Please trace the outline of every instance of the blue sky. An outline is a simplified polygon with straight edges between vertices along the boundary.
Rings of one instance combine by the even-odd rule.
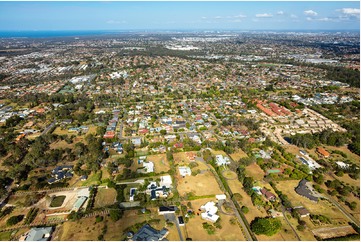
[[[0,2],[0,30],[118,30],[147,29],[151,30],[162,29],[227,29],[250,30],[337,30],[346,29],[360,30],[360,4],[357,0],[352,2],[342,1],[322,2],[308,1],[304,2],[286,1],[273,2],[269,1],[262,2],[258,1],[239,2],[117,2]]]

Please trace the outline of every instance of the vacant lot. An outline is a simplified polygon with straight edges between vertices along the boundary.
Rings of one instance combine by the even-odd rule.
[[[177,189],[180,195],[183,196],[187,193],[192,192],[197,196],[223,194],[213,174],[209,171],[205,171],[201,174],[197,174],[196,176],[187,176],[186,178],[182,179],[178,179],[178,182]]]
[[[99,188],[96,195],[94,205],[95,208],[100,208],[105,206],[114,204],[116,201],[116,193],[115,189],[111,188],[106,189],[104,188]]]
[[[170,166],[168,162],[165,154],[160,154],[156,155],[153,155],[147,156],[147,161],[152,161],[154,164],[154,169],[156,173],[164,172],[168,172],[170,168]]]
[[[59,140],[61,141],[57,141],[51,144],[50,147],[52,149],[62,149],[71,148],[71,150],[74,146],[73,142],[72,144],[68,144],[65,140]]]
[[[187,163],[191,162],[187,156],[187,154],[186,154],[187,152],[180,152],[178,153],[174,153],[173,155],[174,163],[177,164]],[[195,152],[194,152],[195,154],[197,153]]]
[[[256,180],[262,180],[265,174],[263,170],[255,163],[250,164],[252,165],[247,166],[245,170],[246,170],[247,177],[248,176],[253,177],[255,181]]]
[[[351,234],[356,234],[356,231],[350,226],[340,226],[342,227],[324,228],[323,228],[312,230],[312,233],[322,239],[326,239],[330,238],[339,237],[345,236]]]
[[[241,158],[248,157],[246,153],[242,150],[241,149],[237,149],[236,152],[230,155],[233,160],[238,162]]]
[[[332,204],[326,200],[322,200],[316,203],[312,201],[305,197],[301,196],[296,193],[294,189],[298,185],[299,181],[295,181],[291,180],[292,181],[280,181],[276,182],[277,189],[281,191],[283,194],[287,195],[293,206],[304,206],[309,210],[311,214],[321,214],[330,218],[334,225],[344,225],[347,221],[343,214]],[[308,226],[313,229],[318,227],[311,223],[309,219],[305,219]]]
[[[217,229],[213,235],[209,235],[206,230],[202,227],[202,223],[207,222],[207,221],[202,219],[200,215],[193,217],[195,218],[190,218],[189,222],[186,224],[186,228],[188,237],[195,241],[198,240],[207,240],[211,241],[218,240],[223,240],[234,241],[236,240],[241,241],[245,239],[240,228],[237,224],[231,224],[230,219],[234,218],[234,215],[229,215],[221,214],[219,211],[218,214],[220,216],[222,229]],[[207,198],[203,199],[191,200],[192,206],[196,212],[199,212],[198,209],[201,206],[210,201],[216,202],[216,199]],[[212,223],[208,221],[208,224],[212,224]]]

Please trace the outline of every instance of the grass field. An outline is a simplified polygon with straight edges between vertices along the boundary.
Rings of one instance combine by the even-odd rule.
[[[0,241],[10,241],[11,236],[12,232],[13,231],[9,231],[5,232],[1,232],[0,235]]]
[[[183,179],[179,179],[178,182],[177,189],[180,195],[183,196],[187,193],[192,192],[197,196],[223,194],[213,174],[209,171],[206,171],[202,174],[198,174],[195,176],[187,176],[187,177]]]
[[[154,164],[154,169],[156,173],[164,172],[168,172],[170,168],[170,166],[168,162],[165,154],[156,154],[158,155],[153,155],[147,156],[147,161],[152,161]]]
[[[95,217],[91,217],[93,218],[84,218],[78,221],[74,222],[65,222],[59,229],[57,236],[54,237],[54,240],[70,241],[83,240],[90,240],[88,239],[98,240],[98,237],[101,233],[104,224],[102,223],[96,223],[95,221]]]
[[[116,201],[116,197],[117,193],[116,193],[115,189],[111,188],[106,189],[104,188],[99,188],[97,192],[97,194],[95,198],[94,207],[97,208],[103,207],[108,205],[112,205]]]
[[[202,227],[202,223],[207,222],[207,221],[202,219],[200,215],[190,219],[186,226],[188,237],[195,241],[196,240],[205,240],[212,241],[217,240],[236,241],[234,240],[241,241],[245,239],[240,228],[237,224],[232,224],[228,221],[234,217],[234,215],[229,215],[221,214],[219,211],[217,214],[220,216],[222,229],[216,229],[215,234],[209,235],[206,230]],[[216,199],[207,198],[203,199],[192,200],[192,206],[198,213],[198,208],[206,203],[210,201],[216,201]],[[209,225],[212,223],[208,221]]]
[[[50,204],[50,207],[58,207],[62,206],[63,203],[66,197],[67,196],[57,196],[53,198]]]
[[[174,163],[177,164],[188,163],[191,161],[188,158],[186,154],[188,152],[181,152],[177,153],[174,153],[173,155]]]
[[[238,162],[241,158],[248,157],[248,156],[243,150],[239,149],[237,149],[236,152],[230,155],[233,160]]]
[[[65,140],[62,140],[55,142],[50,145],[50,149],[64,149],[69,148],[73,149],[74,145],[72,142],[72,144],[68,144]]]
[[[250,164],[252,165],[247,166],[245,170],[246,170],[247,177],[248,176],[253,177],[255,181],[256,180],[263,180],[263,178],[265,174],[263,170],[255,163]]]
[[[299,181],[289,180],[291,181],[280,181],[276,182],[277,189],[286,195],[287,195],[293,206],[303,206],[309,210],[311,214],[321,214],[330,218],[334,225],[342,225],[348,222],[347,221],[344,215],[332,204],[326,200],[322,200],[317,203],[313,202],[306,198],[297,194],[294,189],[298,185]],[[309,221],[309,219],[305,219],[310,229],[319,228]]]
[[[101,181],[102,177],[102,173],[104,172],[98,172],[94,174],[94,173],[91,174],[86,181],[82,182],[82,185],[80,186],[88,186],[92,185],[97,184]]]

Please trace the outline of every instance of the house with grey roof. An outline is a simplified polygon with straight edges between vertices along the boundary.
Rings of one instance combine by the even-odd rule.
[[[20,241],[46,241],[50,240],[53,229],[52,227],[41,227],[39,228],[32,228],[24,235],[25,236],[20,238]]]
[[[307,198],[311,200],[311,201],[318,202],[318,197],[314,196],[313,192],[310,189],[307,185],[307,180],[303,179],[299,182],[299,184],[295,189],[296,193]]]
[[[165,228],[164,228],[161,230],[157,230],[153,228],[148,224],[147,224],[140,228],[139,231],[129,240],[134,241],[158,241],[162,240],[168,235],[169,231]]]

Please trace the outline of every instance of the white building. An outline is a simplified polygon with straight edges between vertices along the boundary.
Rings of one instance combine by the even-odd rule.
[[[181,166],[179,167],[178,167],[180,175],[183,177],[187,176],[186,175],[190,176],[191,174],[191,169],[189,167],[185,166]]]
[[[217,166],[227,165],[230,164],[230,161],[228,157],[223,157],[223,155],[216,155],[216,162]]]
[[[208,220],[214,223],[215,222],[218,220],[219,216],[215,214],[218,212],[218,209],[214,202],[207,202],[206,204],[201,206],[201,209],[205,211],[206,212],[201,213],[202,220],[203,219]]]
[[[146,173],[154,172],[154,163],[150,161],[149,162],[145,162],[144,160],[143,165],[144,169]]]
[[[160,184],[161,187],[165,186],[166,188],[170,188],[172,184],[172,179],[170,175],[165,175],[167,176],[161,176],[160,179],[161,179]]]

